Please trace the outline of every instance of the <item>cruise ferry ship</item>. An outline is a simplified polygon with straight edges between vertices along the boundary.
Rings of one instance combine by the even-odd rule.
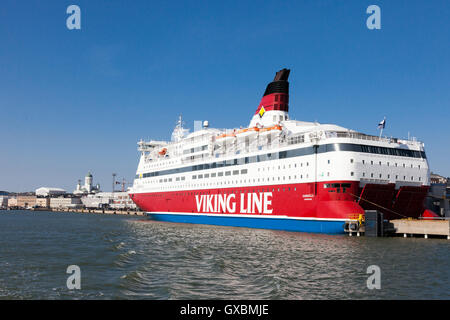
[[[275,78],[268,85],[247,128],[221,129],[210,128],[206,120],[200,129],[190,133],[183,125],[181,116],[173,132],[171,141],[140,141],[137,146],[141,154],[134,182],[129,194],[133,201],[153,219],[162,221],[207,224],[335,234],[344,232],[344,224],[357,226],[363,219],[365,210],[380,210],[386,219],[413,217],[429,214],[423,205],[429,186],[430,174],[423,143],[412,139],[406,140],[369,135],[332,124],[291,120],[289,116],[289,69],[283,69],[276,73]]]

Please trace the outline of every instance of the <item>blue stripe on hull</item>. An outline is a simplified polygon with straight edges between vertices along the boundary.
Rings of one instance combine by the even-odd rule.
[[[153,220],[169,222],[182,223],[202,224],[239,227],[267,229],[302,232],[334,234],[344,234],[344,221],[322,220],[305,220],[278,218],[264,218],[236,217],[224,216],[224,217],[200,215],[169,214],[147,213],[148,217]]]

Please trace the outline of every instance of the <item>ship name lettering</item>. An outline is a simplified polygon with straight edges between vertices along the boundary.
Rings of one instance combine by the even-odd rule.
[[[197,212],[202,213],[238,213],[245,214],[243,213],[252,214],[269,214],[273,213],[272,204],[272,192],[262,192],[258,193],[252,192],[254,193],[241,193],[240,196],[239,207],[237,207],[236,195],[232,193],[230,194],[219,194],[199,195],[195,195]]]

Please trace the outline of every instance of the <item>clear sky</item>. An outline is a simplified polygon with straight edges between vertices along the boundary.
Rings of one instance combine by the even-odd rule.
[[[90,1],[27,1],[1,0],[0,9],[0,190],[27,191],[43,186],[62,187],[71,192],[89,169],[105,191],[111,190],[112,171],[132,182],[138,161],[137,142],[140,138],[169,139],[178,115],[182,112],[187,127],[193,128],[193,120],[209,120],[211,126],[220,128],[247,126],[267,85],[279,68],[290,68],[290,115],[293,119],[336,124],[370,134],[378,134],[377,123],[387,116],[386,135],[405,138],[409,133],[425,143],[431,170],[450,177],[449,119],[450,113],[450,4],[448,0],[418,1],[341,0],[249,1]],[[368,30],[366,7],[376,3],[381,9],[381,30]],[[81,30],[67,30],[67,6],[75,4],[81,8]]]

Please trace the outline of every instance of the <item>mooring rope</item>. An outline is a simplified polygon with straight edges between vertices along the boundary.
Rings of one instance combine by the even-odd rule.
[[[363,198],[359,196],[353,194],[349,192],[346,192],[349,194],[359,199],[367,202],[378,207],[390,212],[396,214],[405,218],[409,218],[410,217],[401,214],[397,212],[391,210],[380,205]]]

